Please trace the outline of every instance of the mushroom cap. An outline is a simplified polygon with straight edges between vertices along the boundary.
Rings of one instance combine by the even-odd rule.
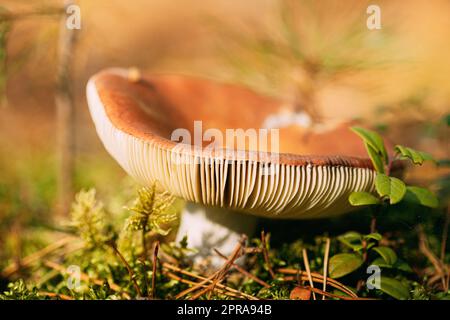
[[[279,152],[257,150],[248,145],[241,150],[220,142],[212,152],[198,146],[183,144],[170,140],[175,129],[184,128],[194,135],[194,121],[202,121],[203,132],[208,129],[217,129],[226,136],[226,129],[242,129],[261,128],[269,116],[292,110],[292,106],[280,100],[260,95],[246,88],[199,78],[177,75],[147,75],[130,77],[130,73],[123,69],[109,69],[92,76],[87,85],[88,106],[98,134],[106,149],[128,174],[145,185],[158,181],[165,189],[186,200],[206,205],[232,209],[270,218],[313,218],[333,216],[352,210],[347,198],[352,191],[373,191],[376,173],[360,139],[348,129],[349,122],[319,131],[292,125],[279,129]]]

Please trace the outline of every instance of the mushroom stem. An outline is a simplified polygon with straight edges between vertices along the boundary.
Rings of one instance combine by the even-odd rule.
[[[225,255],[229,255],[241,238],[241,235],[244,234],[250,237],[254,233],[257,224],[258,218],[247,214],[243,214],[229,209],[209,207],[189,202],[188,201],[181,216],[181,220],[177,235],[177,241],[182,240],[186,235],[189,247],[197,249],[197,253],[192,256],[194,262],[199,262],[207,261],[214,267],[220,266],[223,262],[220,256],[215,255],[213,249],[215,248]],[[237,259],[238,264],[240,259]]]

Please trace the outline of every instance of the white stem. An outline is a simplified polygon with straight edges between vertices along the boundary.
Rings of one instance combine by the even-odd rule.
[[[177,241],[180,241],[183,237],[187,235],[188,246],[199,251],[193,257],[195,262],[202,262],[202,260],[206,260],[214,266],[219,266],[223,264],[224,260],[214,253],[213,248],[217,249],[224,255],[230,255],[240,239],[242,234],[246,234],[250,238],[253,234],[256,227],[258,218],[247,214],[240,213],[227,209],[211,207],[207,207],[197,204],[191,203],[187,203],[181,216],[181,220],[177,236]]]

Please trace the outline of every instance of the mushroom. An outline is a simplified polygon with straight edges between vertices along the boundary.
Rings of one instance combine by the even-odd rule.
[[[206,256],[214,246],[224,254],[229,254],[242,233],[252,234],[258,217],[285,219],[305,219],[335,216],[353,210],[348,201],[349,194],[354,191],[374,191],[375,172],[362,143],[348,128],[348,123],[318,127],[309,127],[304,115],[298,116],[293,105],[270,97],[263,96],[243,87],[188,76],[174,75],[143,75],[123,69],[108,69],[93,76],[87,84],[87,96],[90,112],[98,134],[106,149],[128,174],[144,185],[158,181],[165,189],[188,202],[182,215],[178,233],[179,240],[187,234],[190,245],[200,249],[199,256]],[[276,126],[278,114],[282,120],[276,136],[270,140],[279,141],[278,150],[263,150],[247,144],[241,149],[219,139],[220,135],[226,136],[227,129],[247,130],[261,127],[268,123]],[[286,114],[290,114],[301,121],[290,123]],[[196,136],[199,122],[202,127],[201,137]],[[205,142],[203,133],[210,133]],[[207,149],[213,143],[214,149]]]

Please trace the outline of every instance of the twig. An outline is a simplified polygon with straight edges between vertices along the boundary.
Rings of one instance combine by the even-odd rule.
[[[267,248],[266,237],[266,236],[263,229],[261,232],[261,237],[262,251],[265,262],[268,269],[269,274],[271,275],[272,279],[275,279],[275,275],[272,269],[270,262]]]
[[[232,289],[227,287],[222,285],[223,286],[216,286],[219,288],[217,289],[220,293],[236,298],[246,298],[250,300],[259,300],[258,298],[251,296],[241,292],[237,293],[235,293],[232,291],[228,290],[228,289]],[[179,281],[186,284],[193,285],[197,285],[197,283],[180,277],[180,276],[173,274],[175,273],[167,272],[166,270],[165,275],[172,279]],[[202,286],[204,287],[208,286],[206,284]],[[223,289],[223,287],[227,288],[227,289]]]
[[[246,239],[246,235],[243,235],[230,256],[219,271],[218,272],[214,278],[213,276],[213,281],[208,289],[207,287],[191,297],[193,301],[209,291],[209,294],[208,299],[213,291],[216,285],[221,282],[231,267],[234,263],[234,261],[242,255],[242,249],[245,244]]]
[[[212,293],[216,285],[222,281],[224,277],[231,267],[235,260],[239,257],[240,257],[241,253],[242,246],[244,241],[241,240],[236,246],[234,250],[230,256],[224,264],[221,269],[219,269],[217,273],[212,279],[213,280],[211,284],[208,288],[202,290],[196,294],[191,297],[192,301],[198,298],[204,294],[208,292]]]
[[[72,76],[73,66],[74,62],[73,57],[75,52],[77,36],[77,30],[66,27],[66,17],[63,15],[60,20],[60,24],[58,50],[58,58],[56,74],[55,102],[56,106],[57,126],[58,173],[57,174],[57,213],[61,216],[67,215],[69,211],[73,190],[73,186],[75,135],[75,103]],[[65,11],[69,6],[74,4],[75,0],[63,0]]]
[[[378,206],[372,211],[372,215],[370,223],[370,233],[376,233],[377,231],[377,221],[378,215],[379,217],[381,213],[383,208],[382,206]],[[389,175],[391,164],[392,166],[392,162],[387,168],[387,173],[385,174]]]
[[[250,278],[256,282],[267,288],[271,287],[268,283],[260,279],[246,270],[241,267],[235,263],[233,263],[232,267],[233,267],[244,275]],[[226,260],[227,258],[226,256],[221,253],[216,249],[213,250],[222,258]]]
[[[178,272],[184,275],[200,280],[206,280],[204,285],[203,283],[202,286],[206,286],[206,283],[210,283],[213,281],[207,278],[185,270],[178,267],[165,262],[162,266],[164,270],[171,270],[175,272]],[[258,300],[258,298],[249,295],[232,288],[229,287],[220,283],[219,282],[216,286],[219,288],[238,294],[245,298],[253,300]],[[195,283],[196,286],[199,283]]]
[[[55,293],[43,291],[39,291],[38,294],[41,295],[49,297],[54,297],[59,298],[63,300],[74,300],[73,298],[67,295]]]
[[[169,254],[167,253],[163,250],[159,250],[159,253],[158,253],[160,261],[164,261],[174,265],[178,265],[179,264],[179,260],[178,260]]]
[[[368,257],[367,242],[364,238],[362,241],[362,253],[363,261],[366,262],[367,262]]]
[[[143,252],[142,256],[143,262],[143,266],[145,278],[144,284],[145,282],[145,288],[144,293],[148,296],[150,296],[150,281],[148,276],[147,275],[147,269],[146,264],[148,260],[147,243],[146,238],[147,230],[146,226],[147,222],[146,220],[142,229],[142,242]]]
[[[377,218],[375,214],[373,214],[371,218],[370,229],[370,233],[375,233],[376,231]]]
[[[182,283],[188,284],[192,286],[197,284],[196,282],[185,279],[170,272],[166,272],[165,275],[174,280],[176,280]],[[237,298],[241,298],[240,296],[230,292],[228,292],[219,288],[218,291],[221,293]],[[202,287],[207,287],[207,285],[202,285]]]
[[[237,244],[237,245],[229,259],[226,262],[223,267],[215,272],[210,276],[195,286],[185,290],[178,294],[178,295],[174,298],[179,299],[192,292],[199,289],[204,284],[212,280],[214,284],[215,282],[214,280],[218,278],[218,277],[230,262],[230,260],[232,264],[237,257],[237,253],[241,250],[242,246],[241,242]],[[202,289],[202,293],[203,295],[203,291]]]
[[[311,274],[308,258],[306,249],[303,249],[303,258],[305,266],[305,267],[308,277],[309,282],[312,289],[314,289],[314,285]],[[316,300],[316,296],[314,290],[313,293],[313,300]]]
[[[298,279],[299,276],[302,280],[307,280],[309,279],[307,275],[299,274],[299,270],[295,269],[287,268],[281,268],[276,271],[283,274],[288,274],[293,275],[292,279],[288,277],[284,277],[283,281],[284,280],[289,281],[294,281]],[[334,279],[328,278],[327,281],[328,284],[333,287],[353,297],[358,297],[355,293],[344,285]],[[324,279],[322,275],[317,273],[311,272],[311,276],[314,282],[324,283]]]
[[[424,232],[423,229],[422,225],[418,225],[417,229],[419,240],[419,251],[423,253],[433,265],[436,271],[436,272],[440,277],[441,278],[443,287],[445,288],[446,284],[446,280],[447,274],[446,267],[435,255],[430,249],[428,246],[428,241]]]
[[[156,297],[156,277],[157,267],[158,253],[160,245],[160,241],[156,241],[154,248],[153,255],[152,275],[152,298],[155,299]]]
[[[441,243],[441,251],[440,258],[441,262],[445,267],[445,260],[446,248],[448,236],[448,231],[450,219],[450,206],[447,206],[447,210],[446,215],[443,231]],[[446,278],[444,281],[444,290],[448,292],[450,281],[450,270],[448,270],[447,275],[446,273]],[[448,267],[446,268],[449,269]]]
[[[73,241],[78,238],[72,237],[64,237],[38,251],[35,252],[21,259],[20,267],[28,267],[35,262],[39,261],[44,257]],[[19,270],[19,266],[15,263],[13,263],[5,268],[1,273],[1,277],[8,278]]]
[[[428,245],[428,241],[421,225],[419,225],[417,229],[418,229],[419,245],[419,250],[428,258],[435,268],[440,274],[444,274],[444,271],[441,262],[429,248]]]
[[[262,249],[257,247],[248,247],[244,248],[244,253],[247,254],[257,254],[262,252]]]
[[[295,275],[296,281],[299,286],[303,285],[302,272],[300,269],[298,269]]]
[[[180,299],[191,292],[192,292],[200,288],[206,283],[207,283],[211,282],[218,273],[220,271],[216,271],[216,272],[207,278],[206,278],[195,286],[185,290],[179,293],[175,296],[176,299]]]
[[[120,252],[114,243],[109,243],[109,246],[113,249],[114,253],[118,256],[126,268],[129,274],[131,280],[139,296],[141,297],[143,296],[141,291],[139,287],[135,278],[135,274],[126,260]]]
[[[327,283],[328,266],[328,262],[330,246],[330,238],[327,238],[326,240],[324,257],[323,276],[324,278],[323,285],[323,289],[324,293],[326,291]],[[322,300],[325,300],[325,295],[322,295]]]

